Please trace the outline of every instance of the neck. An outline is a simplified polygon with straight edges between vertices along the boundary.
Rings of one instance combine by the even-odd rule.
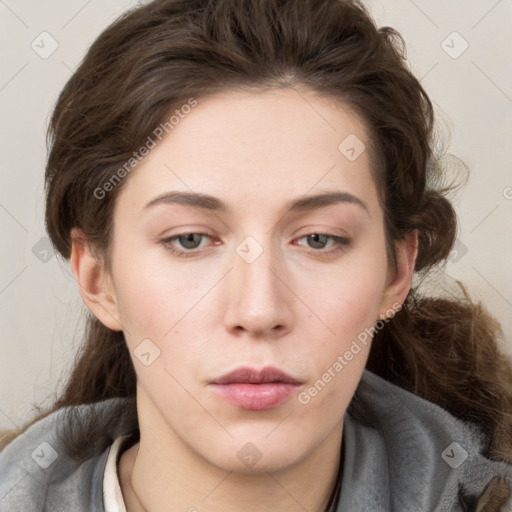
[[[292,467],[280,471],[242,474],[224,470],[209,464],[203,460],[185,460],[176,453],[162,454],[162,449],[146,441],[141,431],[140,441],[122,454],[119,463],[119,478],[127,512],[164,512],[170,509],[191,512],[218,512],[228,510],[243,510],[248,512],[275,511],[302,511],[326,512],[332,495],[338,482],[339,473],[342,424],[337,426],[320,446],[310,454]]]

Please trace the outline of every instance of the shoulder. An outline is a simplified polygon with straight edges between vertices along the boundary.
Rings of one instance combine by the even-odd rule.
[[[114,431],[105,431],[102,435],[90,440],[87,452],[78,457],[69,454],[63,437],[69,433],[70,426],[80,425],[85,432],[92,421],[99,421],[115,409],[122,409],[126,399],[112,398],[105,401],[60,409],[30,426],[27,430],[9,443],[0,453],[0,510],[22,510],[26,512],[45,510],[69,510],[78,511],[94,509],[103,511],[102,490],[102,480],[110,446],[115,438],[126,431],[131,426],[122,424]]]
[[[389,382],[365,369],[346,415],[344,425],[344,436],[346,451],[344,465],[345,469],[343,487],[355,496],[364,480],[367,494],[369,483],[375,490],[375,506],[382,506],[383,502],[393,503],[392,510],[457,510],[458,496],[461,490],[464,494],[480,496],[491,479],[497,476],[502,477],[512,488],[512,465],[497,461],[490,460],[485,456],[486,438],[477,425],[460,420],[439,406]]]

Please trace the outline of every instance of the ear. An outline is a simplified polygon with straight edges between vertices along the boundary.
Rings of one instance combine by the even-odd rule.
[[[113,330],[122,330],[122,326],[119,320],[118,307],[111,279],[108,273],[104,268],[103,262],[92,253],[91,248],[84,233],[78,228],[74,227],[71,231],[71,238],[72,242],[70,262],[72,270],[79,287],[79,291],[83,300],[90,311],[107,327]]]
[[[418,231],[414,230],[406,234],[405,238],[395,243],[395,249],[397,257],[397,266],[396,271],[392,274],[385,290],[383,296],[379,318],[384,319],[390,316],[391,311],[396,312],[406,299],[411,287],[415,264],[418,251]]]

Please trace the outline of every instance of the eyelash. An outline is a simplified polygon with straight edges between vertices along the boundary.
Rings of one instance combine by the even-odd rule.
[[[310,252],[322,255],[329,255],[336,254],[344,250],[351,245],[351,241],[347,238],[328,234],[326,233],[315,232],[304,235],[296,240],[300,240],[309,236],[314,235],[326,236],[329,239],[334,240],[335,248],[327,250],[323,249],[310,249]],[[181,250],[172,245],[172,241],[188,235],[198,235],[202,237],[212,238],[211,236],[205,233],[199,233],[189,232],[187,233],[183,233],[167,238],[161,240],[160,242],[164,248],[170,252],[170,253],[180,257],[192,257],[200,253],[198,249]]]

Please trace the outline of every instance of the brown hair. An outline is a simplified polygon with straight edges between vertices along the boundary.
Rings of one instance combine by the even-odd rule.
[[[104,186],[154,134],[155,128],[168,121],[170,113],[191,99],[230,89],[303,87],[344,103],[360,116],[369,131],[375,178],[384,210],[390,263],[396,262],[392,243],[414,229],[419,231],[419,251],[415,269],[421,277],[442,264],[450,254],[457,232],[456,215],[442,185],[445,173],[440,154],[435,154],[434,108],[424,89],[407,67],[405,45],[400,35],[390,27],[378,28],[365,7],[358,0],[156,0],[143,7],[125,13],[98,37],[58,98],[48,132],[49,155],[46,172],[46,228],[57,251],[68,260],[71,248],[70,229],[78,226],[110,269],[109,249],[113,224],[113,206],[127,179],[123,180],[96,199],[95,191],[106,190]],[[488,435],[487,456],[512,463],[512,367],[496,344],[501,332],[498,323],[469,298],[425,297],[413,286],[401,311],[376,334],[366,368],[442,407],[461,419],[478,423]],[[121,331],[111,331],[88,312],[86,337],[66,387],[51,409],[25,427],[64,406],[91,403],[113,397],[135,397],[136,375]],[[502,481],[493,481],[481,498],[491,505],[486,510],[499,510],[510,492]],[[87,431],[69,441],[69,452],[78,456],[95,433]],[[97,423],[98,432],[107,425]]]

